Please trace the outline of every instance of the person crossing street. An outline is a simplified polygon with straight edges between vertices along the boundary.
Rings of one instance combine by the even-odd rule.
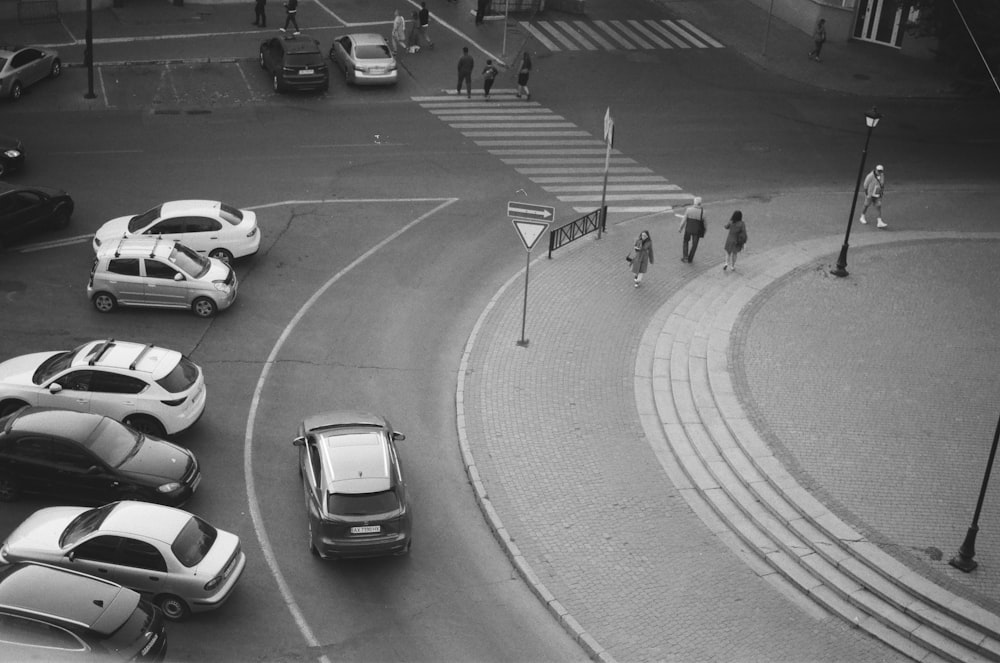
[[[868,224],[866,214],[869,208],[874,208],[877,215],[877,228],[881,229],[889,226],[884,222],[881,216],[882,212],[882,204],[885,188],[885,183],[884,166],[878,165],[865,177],[864,184],[865,193],[866,197],[864,206],[859,220],[861,224]]]

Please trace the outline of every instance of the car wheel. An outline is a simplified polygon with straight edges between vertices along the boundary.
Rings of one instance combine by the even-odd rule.
[[[95,308],[102,313],[109,313],[115,310],[117,306],[116,298],[108,292],[100,292],[93,296],[92,302]]]
[[[3,417],[13,413],[27,405],[25,402],[15,399],[0,401],[0,417]]]
[[[166,618],[173,621],[178,621],[187,617],[190,612],[188,605],[183,599],[173,595],[166,594],[158,596],[155,600],[156,605],[162,610]]]
[[[143,415],[131,415],[122,420],[126,425],[142,433],[156,437],[161,438],[165,437],[166,432],[162,424],[152,417]]]
[[[199,318],[209,318],[215,315],[217,307],[214,301],[206,297],[200,297],[195,299],[192,305],[192,310]]]
[[[227,250],[222,248],[217,248],[212,250],[209,254],[210,257],[218,259],[230,265],[233,262],[234,258],[233,254]]]
[[[14,479],[6,475],[0,475],[0,501],[5,502],[10,502],[16,500],[19,496],[21,491],[20,484]]]
[[[50,229],[55,230],[60,230],[65,228],[69,225],[70,219],[70,214],[64,207],[60,207],[55,211],[50,220]]]
[[[15,101],[20,99],[22,95],[23,90],[22,85],[19,81],[15,81],[12,85],[10,91],[10,98]]]
[[[50,77],[54,78],[58,77],[61,73],[62,69],[61,62],[58,58],[53,61],[50,71]]]

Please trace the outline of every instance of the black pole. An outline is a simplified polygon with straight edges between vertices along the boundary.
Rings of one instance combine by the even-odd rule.
[[[94,92],[93,52],[92,6],[92,0],[86,0],[86,11],[85,50],[84,59],[88,74],[88,91],[84,96],[88,99],[94,99],[96,96]]]
[[[978,523],[985,497],[1000,438],[1000,419],[998,421],[979,496],[972,523],[963,542],[960,547],[957,555],[949,561],[950,565],[966,573],[973,571],[979,565],[974,561],[975,551],[975,543],[979,528]]]
[[[847,263],[847,256],[849,244],[849,238],[852,226],[854,214],[856,209],[857,200],[864,171],[867,151],[874,126],[869,123],[867,129],[867,134],[859,169],[846,231],[844,241],[835,268],[831,269],[831,273],[839,277],[845,277],[849,274],[846,269]]]

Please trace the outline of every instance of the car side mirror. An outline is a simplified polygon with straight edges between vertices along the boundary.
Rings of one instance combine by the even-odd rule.
[[[292,442],[293,446],[304,447],[306,443],[306,438],[300,436],[295,438],[294,438]]]
[[[402,441],[406,439],[405,435],[399,432],[394,432],[391,438],[395,441]]]
[[[179,273],[175,273],[173,280],[177,282],[184,281],[185,279],[184,275]]]
[[[49,385],[48,390],[51,394],[56,394],[62,391],[62,386],[57,383],[53,383]]]
[[[70,551],[67,555],[68,560],[72,562],[73,560],[74,562],[76,558],[76,554],[75,551]]]

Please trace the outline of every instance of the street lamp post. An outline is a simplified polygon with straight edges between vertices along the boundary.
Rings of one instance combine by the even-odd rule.
[[[843,245],[840,252],[835,268],[831,269],[831,273],[839,277],[845,277],[849,275],[846,269],[850,234],[858,196],[864,172],[867,150],[872,132],[882,117],[874,105],[871,110],[865,113],[865,118],[867,129],[865,145],[863,150],[852,203]]]
[[[94,91],[93,56],[92,12],[92,0],[86,0],[86,7],[85,47],[84,57],[85,63],[88,74],[88,89],[84,96],[87,100],[96,98]]]
[[[978,523],[996,454],[1000,435],[1000,419],[998,421],[979,496],[972,523],[962,544],[956,556],[949,561],[950,565],[966,573],[973,571],[978,565],[974,559],[976,538],[979,530]]]

